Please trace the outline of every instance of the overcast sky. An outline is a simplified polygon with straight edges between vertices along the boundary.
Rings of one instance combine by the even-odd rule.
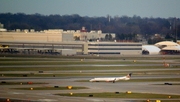
[[[176,17],[180,18],[180,0],[1,0],[0,3],[0,13],[9,13],[7,12],[14,13],[18,13],[33,14],[37,13],[45,15],[55,14],[62,15],[68,15],[77,14],[81,16],[87,16],[92,17],[96,16],[97,17],[110,15],[111,17],[118,16],[120,17],[125,15],[131,17],[135,15],[142,17],[152,17],[156,18],[159,17],[163,18]]]

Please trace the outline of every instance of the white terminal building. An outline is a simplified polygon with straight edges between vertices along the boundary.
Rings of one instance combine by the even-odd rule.
[[[141,55],[142,53],[142,43],[132,42],[116,42],[116,40],[112,41],[114,42],[107,41],[105,42],[101,40],[105,39],[106,35],[109,34],[111,35],[112,39],[115,39],[115,34],[113,33],[104,33],[103,34],[101,30],[87,32],[83,26],[82,30],[69,30],[65,31],[62,29],[51,29],[38,32],[35,32],[33,29],[29,30],[25,29],[25,30],[16,29],[15,31],[5,31],[7,30],[0,31],[0,43],[1,47],[0,51],[3,53],[6,51],[24,53],[32,54],[36,54],[41,53],[39,54],[52,53],[53,53],[64,55],[86,54],[84,55],[92,54],[108,54],[129,55]]]
[[[111,54],[126,55],[141,55],[142,53],[142,43],[137,43],[123,42],[125,43],[121,42],[89,42],[88,45],[88,53],[91,54]]]

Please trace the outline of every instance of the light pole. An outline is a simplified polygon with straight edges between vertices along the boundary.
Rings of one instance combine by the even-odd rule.
[[[98,46],[98,55],[96,56],[99,56],[99,40],[97,40],[98,44],[97,48]]]
[[[175,38],[175,42],[177,42],[177,17],[175,20],[175,25],[176,33]]]

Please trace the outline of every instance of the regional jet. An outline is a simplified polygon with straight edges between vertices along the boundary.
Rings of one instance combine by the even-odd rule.
[[[107,82],[111,82],[115,83],[116,81],[123,80],[130,80],[132,73],[129,73],[128,75],[121,77],[113,77],[99,78],[95,78],[88,81],[93,82],[101,82],[106,81]]]

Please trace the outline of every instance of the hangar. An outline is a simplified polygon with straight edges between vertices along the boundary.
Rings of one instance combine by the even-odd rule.
[[[150,55],[165,54],[180,54],[180,45],[174,42],[170,41],[161,41],[163,42],[159,42],[153,45],[143,45],[142,48],[142,54]]]
[[[160,53],[163,54],[180,54],[180,45],[174,42],[170,41],[161,41],[163,42],[159,42],[154,45],[161,49]]]
[[[9,47],[0,49],[1,53],[5,53],[8,52],[13,53],[15,52],[19,54],[58,54],[58,53],[62,55],[66,54],[67,55],[76,55],[76,54],[80,55],[97,54],[108,54],[127,55],[141,55],[142,51],[142,43],[122,42],[92,42],[76,41],[72,41],[70,42],[57,42],[59,43],[51,42],[52,43],[48,42],[0,42],[0,43],[4,45],[9,45],[7,46]],[[69,53],[67,54],[68,51]]]

